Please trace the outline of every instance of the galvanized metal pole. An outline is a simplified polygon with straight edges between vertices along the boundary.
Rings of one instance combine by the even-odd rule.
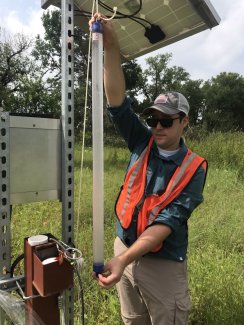
[[[62,237],[64,242],[71,244],[74,242],[74,166],[73,160],[74,162],[74,61],[73,57],[74,49],[74,21],[74,5],[73,0],[62,0],[61,9],[62,18],[61,23],[62,28],[61,32],[62,42],[62,120]],[[65,318],[65,324],[70,325],[74,324],[73,306],[74,308],[74,293],[72,289],[66,291],[64,296]]]
[[[5,112],[0,112],[0,279],[4,280],[10,277],[11,257],[11,245],[10,214],[10,163],[9,159],[10,155],[10,141],[9,130],[10,120],[9,113]],[[0,307],[0,324],[4,324],[4,320],[6,319],[5,315],[2,309]]]

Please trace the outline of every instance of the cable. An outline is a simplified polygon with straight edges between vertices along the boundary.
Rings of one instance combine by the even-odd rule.
[[[121,19],[128,18],[140,24],[144,27],[145,27],[144,25],[137,21],[138,20],[144,21],[150,25],[151,26],[152,24],[147,20],[143,18],[139,17],[135,17],[136,14],[141,11],[142,5],[142,1],[140,1],[140,4],[138,10],[132,14],[128,15],[120,12],[117,10],[117,17],[116,15],[115,19]],[[109,6],[105,4],[101,1],[99,1],[99,4],[105,9],[111,12],[113,12],[113,9]]]
[[[139,13],[142,7],[142,0],[140,0],[139,7],[135,12],[129,15],[128,14],[124,14],[118,11],[117,10],[117,14],[121,15],[125,18],[128,18],[133,17],[138,13]],[[109,6],[103,3],[102,1],[98,0],[99,5],[104,8],[108,10],[109,11],[113,12],[113,9]]]
[[[151,26],[152,26],[152,23],[151,23],[147,20],[143,18],[137,17],[131,17],[127,18],[130,19],[141,25],[145,28],[146,26],[139,22],[142,21],[143,21]],[[76,10],[77,12],[78,13],[74,15],[77,17],[85,17],[90,19],[90,13],[88,13],[84,11]],[[125,19],[128,17],[118,16],[106,16],[110,19]]]
[[[114,12],[112,16],[108,18],[102,18],[107,21],[110,20],[114,19],[114,18],[116,15],[117,11],[117,7],[114,7],[113,10]]]
[[[83,286],[81,278],[78,270],[75,264],[74,269],[74,270],[77,276],[79,284],[80,289],[79,294],[80,299],[78,300],[81,300],[81,309],[82,321],[82,325],[86,324],[85,323],[85,312],[84,295]]]
[[[15,269],[18,264],[24,259],[24,253],[23,253],[17,257],[12,264],[10,268],[10,277],[13,278],[14,276]],[[20,290],[18,289],[16,289],[17,294],[22,298],[22,295]],[[18,288],[19,288],[18,284],[16,281]]]
[[[125,14],[117,10],[116,11],[116,16],[114,13],[115,10],[109,6],[103,3],[102,1],[98,1],[98,2],[100,6],[108,11],[113,13],[113,16],[107,16],[109,20],[110,19],[130,19],[141,25],[142,27],[146,28],[146,26],[142,23],[140,22],[144,22],[152,26],[152,23],[145,19],[140,17],[135,17],[136,14],[139,13],[142,7],[142,0],[140,0],[139,8],[132,14]],[[89,12],[80,10],[74,10],[76,11],[81,13],[75,16],[83,16],[87,17],[89,16]]]
[[[65,258],[70,261],[70,262],[73,266],[74,271],[77,276],[80,289],[79,294],[81,302],[81,306],[82,324],[83,325],[85,324],[85,313],[84,298],[83,287],[79,271],[82,265],[83,261],[83,259],[81,251],[74,247],[72,247],[66,244],[62,241],[51,237],[52,238],[49,238],[50,241],[54,241],[56,243],[58,251],[62,250],[61,251],[61,253],[63,253]]]
[[[23,253],[17,257],[12,264],[10,268],[10,277],[12,278],[14,276],[14,272],[16,267],[20,262],[22,259],[23,261],[24,255]]]
[[[50,237],[49,239],[50,241],[54,241],[56,244],[58,251],[63,253],[65,258],[71,262],[77,262],[82,259],[83,260],[82,254],[80,250],[74,247],[72,247],[66,244],[63,241],[59,240],[54,239],[56,238]]]

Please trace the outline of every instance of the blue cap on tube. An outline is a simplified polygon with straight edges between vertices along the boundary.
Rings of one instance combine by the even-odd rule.
[[[93,266],[93,270],[96,274],[97,278],[99,276],[97,275],[103,273],[104,268],[104,264],[102,263],[94,263]]]
[[[95,33],[103,33],[103,27],[101,21],[98,20],[92,23],[92,32]]]

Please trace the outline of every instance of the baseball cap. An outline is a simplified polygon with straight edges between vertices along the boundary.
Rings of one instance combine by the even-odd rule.
[[[152,106],[149,107],[145,109],[142,113],[143,117],[151,114],[154,109],[166,114],[169,115],[178,114],[176,113],[182,112],[186,114],[188,117],[189,109],[190,109],[189,104],[187,100],[181,93],[175,92],[168,92],[164,94],[160,94],[155,100]]]

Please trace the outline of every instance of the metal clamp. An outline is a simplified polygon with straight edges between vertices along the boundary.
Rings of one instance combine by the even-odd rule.
[[[19,283],[18,282],[17,280],[16,282],[17,286],[19,290],[24,301],[40,297],[42,296],[39,295],[25,296],[25,295]]]

